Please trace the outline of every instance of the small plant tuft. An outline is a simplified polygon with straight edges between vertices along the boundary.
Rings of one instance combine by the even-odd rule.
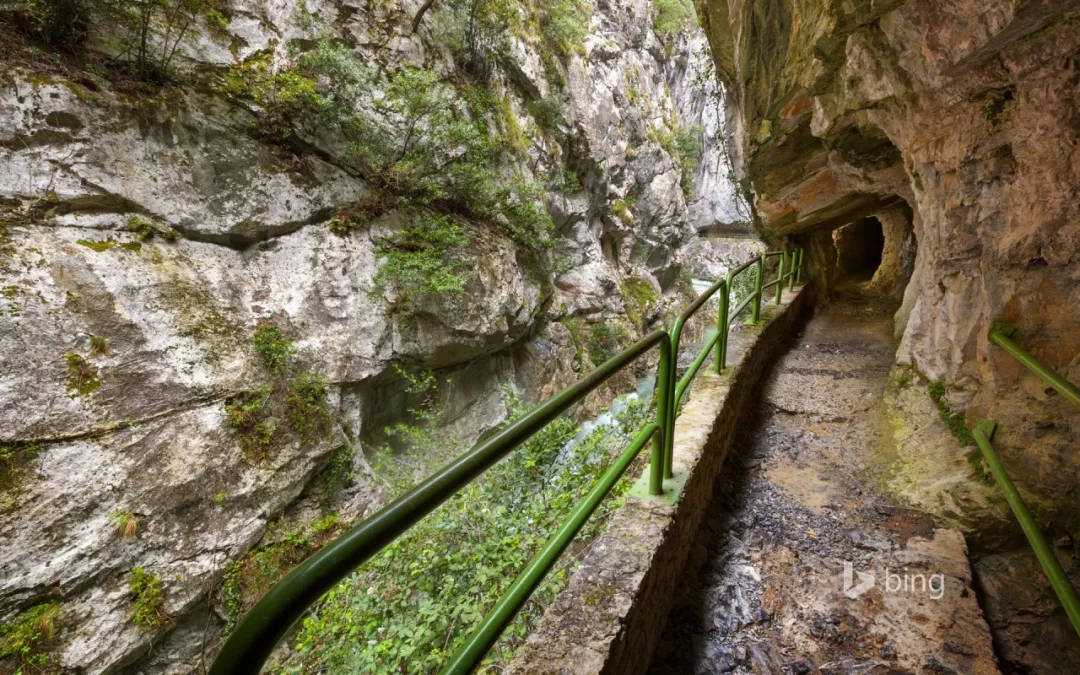
[[[71,398],[75,398],[79,396],[88,396],[98,389],[101,383],[96,369],[80,355],[73,352],[69,352],[64,356],[67,364],[66,388]]]
[[[61,608],[57,602],[50,602],[32,607],[22,612],[9,622],[0,625],[0,660],[11,658],[18,662],[22,668],[15,672],[45,672],[49,661],[48,655],[42,650],[52,639]]]
[[[139,528],[139,522],[136,516],[130,510],[121,510],[109,515],[109,520],[113,525],[117,535],[124,539],[132,539],[138,534]]]
[[[130,592],[134,595],[134,609],[131,618],[132,622],[145,629],[150,630],[159,628],[170,620],[163,607],[164,601],[160,579],[148,573],[141,567],[136,567],[131,572],[129,583]]]
[[[945,398],[947,391],[946,385],[940,381],[931,383],[928,388],[928,394],[937,406],[940,418],[962,447],[975,446],[975,441],[965,423],[964,415],[952,412]],[[983,466],[981,454],[976,447],[973,452],[969,452],[967,457],[973,468],[974,473],[981,479],[989,478],[989,474]]]
[[[262,321],[258,326],[252,339],[252,346],[260,356],[265,367],[272,373],[283,373],[288,360],[295,352],[291,341],[284,337],[280,329],[271,323]]]
[[[103,336],[92,335],[90,338],[90,345],[91,353],[95,355],[102,356],[108,355],[108,340]]]
[[[589,345],[589,358],[596,367],[611,358],[628,345],[630,341],[630,333],[622,322],[613,321],[593,324],[590,328]]]
[[[128,230],[135,234],[140,241],[145,241],[153,237],[156,231],[149,220],[141,216],[133,215],[128,218],[127,223]]]

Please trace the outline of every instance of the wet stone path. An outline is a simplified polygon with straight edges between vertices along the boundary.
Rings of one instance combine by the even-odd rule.
[[[997,673],[989,633],[976,600],[963,537],[957,532],[937,528],[927,515],[892,506],[876,494],[870,466],[884,429],[880,404],[896,348],[891,336],[891,306],[873,299],[853,297],[820,307],[785,354],[775,363],[752,418],[746,420],[714,489],[714,497],[687,562],[687,581],[676,600],[649,673]]]

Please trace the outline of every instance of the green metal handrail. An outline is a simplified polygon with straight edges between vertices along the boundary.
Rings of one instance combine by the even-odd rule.
[[[998,323],[991,332],[989,336],[990,341],[1004,349],[1021,363],[1037,375],[1064,397],[1073,405],[1080,409],[1080,389],[1059,375],[1017,344],[1013,339],[1019,337],[1019,329],[1009,324],[1003,323]]]
[[[772,255],[781,255],[777,301],[785,279],[793,283],[802,261],[801,250],[791,253],[793,268],[784,276],[784,252],[768,253],[733,270],[703,293],[678,317],[670,332],[657,330],[597,367],[593,371],[488,440],[458,457],[421,483],[308,558],[270,589],[239,622],[210,669],[210,675],[257,674],[273,649],[294,623],[325,593],[416,523],[620,370],[657,346],[659,350],[656,420],[644,428],[542,548],[472,634],[444,666],[442,673],[467,673],[476,667],[528,599],[584,524],[651,438],[652,444],[649,473],[649,495],[663,495],[663,479],[673,477],[674,424],[678,402],[710,351],[715,348],[717,373],[725,367],[727,334],[731,322],[753,300],[752,323],[758,323],[765,260]],[[716,334],[705,345],[676,389],[675,360],[684,323],[720,289],[725,292],[721,295]],[[755,292],[740,304],[728,320],[728,298],[733,278],[755,264],[759,266]]]
[[[1016,517],[1036,556],[1060,601],[1075,631],[1080,635],[1080,598],[1044,537],[1022,498],[1006,472],[990,442],[997,426],[993,421],[983,420],[971,432],[996,481],[1002,490],[1011,509]]]
[[[440,672],[444,675],[455,675],[469,673],[480,663],[534,592],[592,514],[629,467],[644,444],[660,430],[660,426],[654,422],[645,427],[630,445],[609,468],[579,506],[571,514],[568,519],[547,542],[474,631],[467,642],[453,654]]]
[[[1008,503],[1063,607],[1075,631],[1080,635],[1080,599],[1051,548],[1046,542],[1038,526],[990,443],[998,426],[994,421],[982,420],[971,432],[998,485],[1002,490]],[[1073,405],[1080,409],[1080,389],[1056,373],[1042,362],[1015,343],[1014,338],[1019,337],[1019,330],[1014,326],[998,322],[988,336],[991,342],[1001,347],[1050,386],[1060,393]]]

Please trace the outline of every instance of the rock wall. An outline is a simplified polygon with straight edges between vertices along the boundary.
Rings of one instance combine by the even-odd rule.
[[[505,418],[501,386],[512,381],[535,397],[550,395],[589,369],[589,327],[637,312],[642,331],[683,298],[685,274],[696,258],[682,249],[696,229],[739,220],[721,151],[712,139],[722,122],[695,79],[705,38],[697,29],[660,37],[653,26],[655,10],[647,0],[589,3],[589,31],[582,48],[558,66],[566,91],[556,134],[542,134],[529,106],[552,92],[536,43],[511,35],[509,56],[497,65],[491,85],[520,126],[534,135],[497,170],[545,183],[568,165],[580,180],[581,190],[549,189],[543,202],[559,230],[558,272],[531,272],[507,234],[475,224],[469,251],[478,262],[464,292],[423,298],[411,313],[396,312],[376,287],[379,241],[400,230],[402,214],[391,210],[343,235],[328,228],[335,214],[370,195],[370,187],[343,157],[341,139],[328,132],[301,137],[299,152],[267,143],[259,133],[259,109],[223,97],[216,88],[229,66],[268,53],[281,60],[327,36],[349,47],[355,60],[373,68],[426,67],[450,80],[464,76],[450,53],[438,10],[411,26],[422,2],[307,1],[300,17],[294,4],[230,0],[213,29],[200,21],[176,49],[177,82],[150,94],[123,88],[93,63],[2,28],[10,40],[0,63],[0,287],[0,444],[4,449],[0,509],[0,624],[45,601],[60,603],[50,663],[81,672],[190,672],[213,656],[228,610],[220,592],[223,573],[253,547],[272,543],[332,511],[343,525],[375,510],[382,499],[365,456],[383,429],[415,401],[395,367],[434,369],[443,387],[455,380],[445,422],[466,443]],[[319,435],[285,434],[257,464],[228,420],[224,404],[267,383],[270,376],[250,344],[259,325],[275,325],[295,348],[290,366],[326,378],[329,419]],[[136,567],[161,579],[166,620],[150,629],[134,624],[130,580]],[[653,132],[674,126],[693,132],[703,143],[693,178],[699,190],[684,194],[680,162]],[[91,53],[116,53],[108,25],[95,24],[87,42]],[[652,293],[628,295],[626,279],[640,280]],[[350,476],[344,489],[336,488],[342,470]],[[588,403],[594,410],[609,390]]]
[[[1080,381],[1080,275],[1080,202],[1076,190],[1080,169],[1080,2],[898,0],[821,3],[781,0],[759,3],[736,0],[708,0],[702,4],[702,18],[719,71],[728,87],[738,139],[733,145],[740,170],[752,183],[768,236],[809,244],[816,267],[831,270],[834,254],[822,234],[876,213],[883,224],[901,217],[914,233],[915,254],[910,282],[901,290],[884,280],[879,290],[904,294],[895,322],[901,341],[896,363],[913,366],[925,381],[948,384],[947,405],[971,426],[981,418],[997,419],[1003,429],[996,441],[1006,466],[1045,519],[1061,530],[1076,531],[1080,506],[1075,488],[1080,468],[1080,413],[1049,393],[1040,381],[1004,352],[989,345],[987,334],[999,319],[1022,327],[1022,345],[1072,381]],[[897,265],[910,264],[912,246],[898,237],[885,255]]]

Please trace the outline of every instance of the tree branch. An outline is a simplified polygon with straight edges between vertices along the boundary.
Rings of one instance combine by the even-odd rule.
[[[412,20],[411,31],[414,35],[415,34],[426,13],[434,4],[436,0],[425,0],[424,4],[420,8]]]

